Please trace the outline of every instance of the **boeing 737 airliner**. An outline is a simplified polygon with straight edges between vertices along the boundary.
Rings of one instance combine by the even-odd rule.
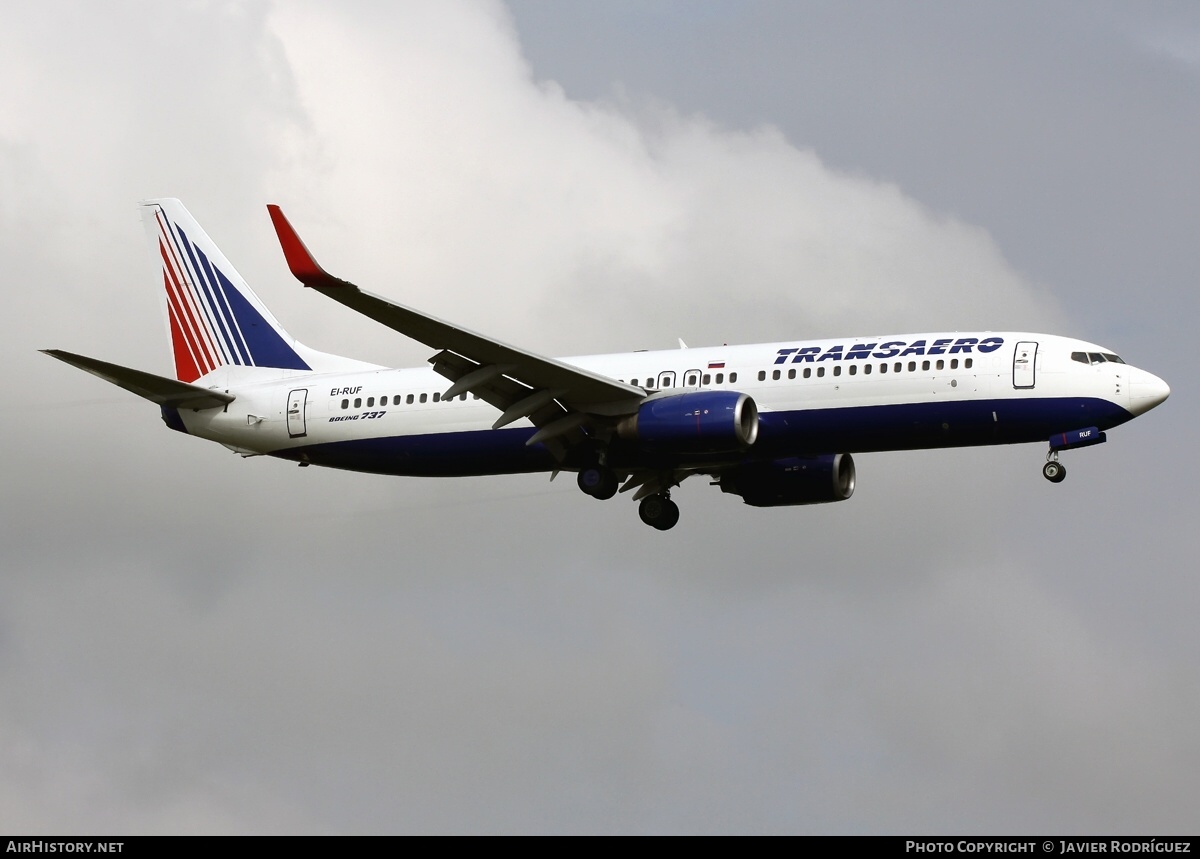
[[[246,457],[264,454],[313,465],[392,475],[456,476],[530,472],[575,472],[580,490],[598,500],[630,491],[645,524],[664,531],[676,525],[680,513],[669,492],[690,475],[709,475],[720,489],[758,507],[843,501],[853,494],[856,477],[853,452],[1037,442],[1049,445],[1042,474],[1054,483],[1066,477],[1059,452],[1105,442],[1105,432],[1164,402],[1170,388],[1156,376],[1131,366],[1107,348],[1060,336],[1013,332],[941,332],[700,348],[556,359],[529,352],[360,290],[321,269],[277,206],[268,207],[291,273],[306,286],[432,348],[431,368],[392,369],[310,349],[290,337],[178,200],[162,199],[142,203],[143,220],[160,275],[176,377],[172,379],[59,350],[47,353],[158,404],[167,427],[221,443]]]

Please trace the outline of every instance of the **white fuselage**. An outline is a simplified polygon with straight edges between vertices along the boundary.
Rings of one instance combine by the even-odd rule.
[[[1168,389],[1160,379],[1124,363],[1100,346],[1060,336],[1013,332],[944,333],[699,348],[567,358],[564,362],[653,391],[732,390],[750,395],[758,405],[762,432],[749,457],[1043,441],[1053,433],[1094,426],[1102,430],[1123,422],[1164,400]],[[526,420],[502,430],[491,429],[498,410],[469,394],[440,399],[450,384],[430,368],[384,369],[329,374],[237,367],[221,368],[198,381],[196,385],[227,390],[237,398],[224,409],[180,410],[179,417],[188,433],[223,443],[247,454],[270,454],[359,470],[404,474],[505,473],[555,467],[544,453],[523,444],[534,429]],[[474,449],[480,454],[463,459],[455,454]]]

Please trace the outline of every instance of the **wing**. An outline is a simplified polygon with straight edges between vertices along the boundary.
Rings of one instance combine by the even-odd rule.
[[[234,401],[235,397],[225,392],[201,387],[61,350],[46,349],[41,351],[64,362],[83,370],[157,404],[175,408],[209,409],[219,407]]]
[[[602,431],[614,417],[635,412],[647,393],[641,388],[510,345],[364,291],[353,284],[328,274],[309,252],[278,206],[267,206],[291,272],[301,283],[437,351],[429,360],[435,371],[452,381],[443,399],[470,392],[502,411],[493,428],[498,428],[527,417],[538,429],[527,444],[544,443],[561,460],[568,446],[583,440],[588,430]]]

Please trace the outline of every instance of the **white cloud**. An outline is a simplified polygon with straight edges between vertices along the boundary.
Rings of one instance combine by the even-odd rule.
[[[1056,317],[1051,300],[1039,297],[1011,270],[984,231],[933,214],[886,182],[837,173],[769,127],[746,132],[719,128],[701,116],[681,116],[666,105],[625,100],[573,103],[554,85],[533,80],[503,15],[492,6],[415,12],[408,6],[364,39],[358,17],[342,8],[292,6],[281,8],[275,18],[309,119],[311,160],[276,178],[290,189],[313,187],[312,197],[293,207],[293,217],[326,264],[364,285],[510,338],[539,339],[538,348],[558,353],[669,346],[678,334],[695,343],[837,335],[865,331],[1045,325]]]

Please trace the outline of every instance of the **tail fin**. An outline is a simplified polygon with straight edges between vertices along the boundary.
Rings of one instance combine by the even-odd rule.
[[[313,359],[334,358],[308,349],[291,338],[178,199],[157,199],[141,203],[142,217],[155,260],[161,264],[171,344],[177,380],[190,383],[224,366],[266,367],[311,372]]]

